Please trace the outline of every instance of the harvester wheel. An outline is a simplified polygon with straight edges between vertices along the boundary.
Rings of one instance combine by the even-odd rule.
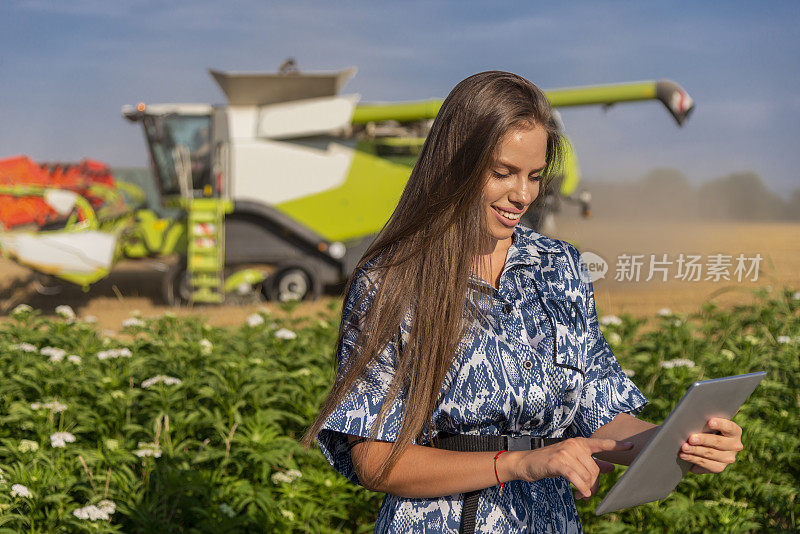
[[[171,266],[162,279],[162,296],[167,304],[171,306],[185,306],[190,302],[191,296],[191,290],[189,284],[189,275],[186,266],[186,262],[185,258],[181,258],[178,262]]]
[[[317,295],[317,289],[319,285],[307,269],[299,266],[290,266],[277,269],[265,282],[264,286],[267,299],[281,302],[289,300],[313,300]]]
[[[48,296],[57,295],[63,291],[65,285],[53,276],[41,273],[36,273],[34,277],[34,287],[37,293]]]

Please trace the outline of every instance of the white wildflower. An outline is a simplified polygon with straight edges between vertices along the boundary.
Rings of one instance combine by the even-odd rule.
[[[294,521],[294,514],[295,513],[290,510],[281,510],[281,515],[290,521]]]
[[[753,345],[757,345],[760,341],[758,337],[749,334],[744,336],[744,341],[749,344]]]
[[[735,357],[735,353],[732,351],[728,349],[722,349],[720,352],[721,355],[727,357],[725,358],[731,361],[736,358]]]
[[[86,323],[95,323],[99,320],[98,319],[96,316],[92,315],[88,315],[84,317],[83,320]]]
[[[35,346],[31,344],[26,342],[21,343],[10,346],[12,350],[17,350],[22,352],[26,352],[31,353],[39,351]]]
[[[612,315],[607,315],[599,319],[599,323],[602,325],[612,325],[617,326],[622,324],[622,320],[618,316]]]
[[[181,380],[177,378],[164,375],[157,375],[141,382],[141,388],[149,388],[159,383],[163,383],[165,385],[174,385],[181,384]]]
[[[291,521],[295,521],[295,516],[293,512],[289,510],[281,509],[281,514],[286,518]]]
[[[104,499],[97,503],[97,507],[101,510],[105,512],[110,515],[114,514],[116,510],[116,506],[114,502],[108,499]]]
[[[263,324],[265,319],[259,314],[255,313],[247,317],[246,321],[249,326],[254,328]]]
[[[795,300],[800,300],[800,291],[793,293],[792,298]]]
[[[36,452],[39,448],[39,444],[33,440],[21,439],[18,448],[18,450],[23,453],[30,452]]]
[[[115,359],[121,357],[131,357],[132,355],[131,351],[127,348],[123,347],[121,348],[111,349],[104,351],[98,352],[97,356],[99,360],[111,359]]]
[[[54,448],[64,448],[66,443],[70,443],[75,442],[76,438],[74,435],[68,432],[58,432],[50,435],[51,445]]]
[[[622,369],[622,371],[626,376],[630,377],[635,376],[635,372],[633,370],[629,369]]]
[[[56,314],[67,319],[75,319],[76,315],[74,311],[70,306],[66,305],[60,305],[55,308]]]
[[[72,355],[67,356],[67,361],[74,364],[81,364],[82,360],[80,356],[72,354]]]
[[[53,413],[59,413],[64,411],[69,407],[65,404],[61,403],[57,401],[51,401],[53,402],[41,403],[37,402],[30,405],[30,408],[33,410],[50,409]]]
[[[99,520],[109,520],[111,515],[116,511],[116,504],[109,500],[102,500],[96,505],[88,505],[82,508],[79,508],[73,511],[73,515],[77,518],[83,520],[88,520],[92,521]]]
[[[661,308],[663,309],[658,310],[657,314],[660,316],[664,317],[672,315],[672,313],[670,309],[668,308]]]
[[[281,328],[274,333],[275,337],[279,339],[288,340],[292,340],[296,338],[297,334],[290,330],[285,328]]]
[[[40,354],[45,356],[49,356],[49,361],[54,362],[59,362],[63,360],[66,355],[66,351],[62,349],[54,347],[48,346],[40,349]]]
[[[222,514],[228,516],[226,517],[232,518],[236,516],[236,513],[234,509],[229,505],[225,503],[223,503],[218,506],[218,508]]]
[[[209,340],[204,338],[199,342],[201,349],[201,353],[205,355],[207,355],[211,353],[213,349],[213,345],[212,344]]]
[[[673,359],[671,360],[664,361],[659,365],[663,368],[668,369],[678,367],[687,367],[691,368],[695,366],[694,362],[688,359]]]
[[[142,327],[146,326],[146,323],[142,320],[136,317],[130,317],[132,318],[125,319],[122,323],[123,328],[127,328]]]
[[[776,337],[777,342],[781,344],[784,344],[791,343],[792,340],[790,336],[783,335]]]
[[[672,323],[673,325],[677,327],[682,325],[683,323],[684,322],[680,319],[674,319]]]
[[[299,478],[303,475],[300,471],[291,469],[285,472],[277,472],[273,474],[271,478],[274,484],[285,483],[292,483],[295,479]]]
[[[21,484],[13,484],[11,490],[11,497],[17,497],[30,498],[31,494],[28,488]]]
[[[618,345],[622,340],[620,335],[614,332],[608,334],[607,339],[610,345]]]
[[[264,306],[260,306],[258,309],[258,313],[265,315],[269,315],[272,313],[271,312],[268,308]]]
[[[161,455],[161,449],[153,443],[138,442],[138,449],[133,453],[139,457],[150,457],[159,458]]]
[[[25,315],[26,314],[32,312],[33,308],[26,304],[18,304],[11,312],[11,316]]]
[[[131,311],[130,316],[134,318],[141,318],[142,314],[140,310],[136,309],[135,309]]]

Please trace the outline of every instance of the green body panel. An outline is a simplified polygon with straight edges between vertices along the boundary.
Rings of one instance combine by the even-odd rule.
[[[405,186],[411,171],[409,166],[395,163],[374,154],[374,147],[367,143],[360,143],[355,152],[347,178],[342,185],[327,191],[274,205],[276,209],[314,230],[329,241],[346,241],[378,232],[391,215]]]
[[[368,142],[363,142],[358,145],[348,174],[343,184],[330,190],[275,205],[278,210],[313,230],[329,241],[347,241],[379,232],[395,208],[408,179],[416,156],[379,157],[375,153],[375,144]],[[580,180],[580,169],[571,143],[568,139],[560,191],[565,197],[575,191]],[[395,137],[391,144],[402,145]],[[386,139],[379,139],[374,143],[385,143]],[[412,145],[420,144],[415,139]]]
[[[225,293],[232,292],[242,285],[252,286],[263,282],[268,276],[266,272],[259,269],[248,268],[239,270],[225,277],[224,284],[224,289]]]
[[[143,209],[136,212],[136,223],[132,231],[123,244],[124,255],[129,258],[137,258],[157,256],[166,256],[176,252],[185,255],[186,247],[186,226],[185,219],[169,219],[159,218],[156,213],[148,209]]]
[[[571,142],[567,136],[563,136],[566,142],[567,149],[565,153],[564,165],[562,174],[563,178],[561,183],[560,192],[563,196],[569,196],[576,190],[581,178],[577,157]]]

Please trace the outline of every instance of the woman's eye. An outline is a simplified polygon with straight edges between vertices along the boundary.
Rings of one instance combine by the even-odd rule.
[[[534,176],[530,176],[530,178],[534,181],[539,181],[541,179],[541,175],[536,175]]]
[[[506,178],[512,175],[510,174],[504,174],[497,171],[493,171],[494,175],[498,178]]]

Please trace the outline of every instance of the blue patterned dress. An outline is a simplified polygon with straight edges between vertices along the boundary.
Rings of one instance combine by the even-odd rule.
[[[459,354],[443,384],[430,432],[521,435],[552,437],[588,437],[622,411],[636,416],[648,401],[621,368],[599,328],[592,283],[580,275],[586,268],[577,249],[567,242],[546,237],[517,224],[497,290],[472,273],[471,283],[490,287],[491,296],[482,295],[473,301],[485,312],[483,320],[476,322],[466,337],[469,343]],[[482,490],[477,512],[475,532],[582,533],[569,480],[559,477],[530,482],[518,480],[507,482],[501,497],[498,485]],[[346,434],[368,437],[392,378],[396,355],[396,335],[375,364],[327,420],[318,437],[320,448],[333,467],[353,482],[359,484],[350,456]],[[413,532],[458,533],[463,493],[436,498],[406,498],[387,494],[378,513],[375,532]],[[402,390],[377,432],[377,439],[392,442],[398,438],[405,394]],[[352,309],[369,286],[366,272],[360,268],[344,303],[344,318],[351,313],[364,314],[375,288],[358,309]],[[358,332],[354,329],[344,338],[339,357],[340,377]],[[410,318],[407,314],[401,329],[401,343],[408,340]],[[430,445],[428,430],[416,444]]]

